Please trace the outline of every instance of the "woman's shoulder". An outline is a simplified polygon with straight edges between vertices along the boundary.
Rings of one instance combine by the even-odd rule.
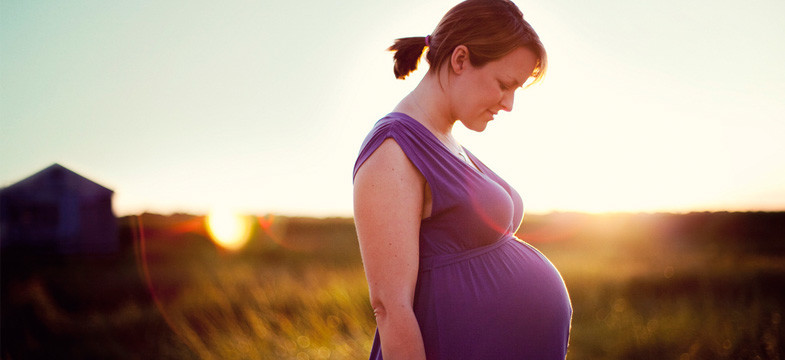
[[[363,147],[375,143],[377,144],[388,138],[393,138],[400,146],[405,148],[420,145],[423,141],[428,142],[431,134],[429,130],[421,123],[405,113],[397,112],[391,112],[377,121],[373,128],[366,137]]]
[[[391,112],[386,115],[377,121],[374,127],[374,130],[390,130],[413,131],[417,131],[420,127],[424,127],[419,122],[403,112]]]
[[[400,152],[410,156],[417,152],[418,144],[423,136],[423,130],[428,131],[421,124],[409,116],[403,113],[392,112],[378,120],[363,142],[359,156],[355,164],[355,174],[361,165],[386,142],[384,151]],[[388,138],[392,140],[387,142]]]

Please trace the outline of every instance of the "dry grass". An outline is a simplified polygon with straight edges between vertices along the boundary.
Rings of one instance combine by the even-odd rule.
[[[166,222],[153,226],[143,250],[138,243],[125,254],[112,259],[13,257],[3,252],[2,359],[89,359],[366,359],[375,329],[365,282],[349,220],[304,221],[299,229],[293,219],[281,220],[276,232],[259,232],[247,252],[233,254],[217,250],[195,226],[181,226],[184,219],[177,218],[176,224]],[[777,235],[742,246],[736,239],[718,239],[716,234],[662,229],[681,218],[660,219],[625,217],[553,217],[531,217],[521,235],[545,253],[561,271],[570,292],[574,310],[569,359],[782,359],[785,353],[782,317],[785,301],[781,289],[785,275],[785,240]],[[167,228],[191,229],[184,232],[166,232]],[[296,238],[299,243],[287,243],[283,238]]]

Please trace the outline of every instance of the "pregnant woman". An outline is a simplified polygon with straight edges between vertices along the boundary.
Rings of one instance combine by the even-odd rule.
[[[564,359],[567,351],[572,309],[565,285],[557,270],[539,251],[513,236],[524,217],[520,194],[454,139],[450,131],[457,120],[473,131],[482,131],[499,111],[512,111],[514,92],[528,82],[541,80],[546,67],[546,53],[539,38],[515,4],[506,0],[466,0],[447,13],[430,36],[397,39],[393,46],[396,78],[404,78],[415,69],[424,50],[430,69],[415,89],[373,127],[364,142],[354,168],[354,206],[357,231],[377,328],[370,359]]]

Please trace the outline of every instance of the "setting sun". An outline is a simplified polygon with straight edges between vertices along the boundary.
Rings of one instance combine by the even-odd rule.
[[[251,216],[239,214],[226,209],[215,209],[210,212],[206,218],[206,222],[207,228],[212,239],[223,248],[230,250],[237,250],[241,248],[248,242],[251,232],[251,227],[253,220]]]

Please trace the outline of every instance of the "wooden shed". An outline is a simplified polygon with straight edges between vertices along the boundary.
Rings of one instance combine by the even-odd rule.
[[[18,248],[42,252],[66,254],[110,254],[119,251],[118,226],[112,207],[112,191],[58,164],[54,164],[12,185],[0,190],[0,248]]]

